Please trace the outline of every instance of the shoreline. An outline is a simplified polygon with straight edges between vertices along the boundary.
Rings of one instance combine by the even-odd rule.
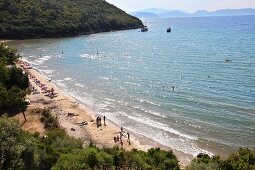
[[[114,143],[113,137],[119,134],[120,130],[119,126],[110,120],[106,119],[106,126],[102,126],[97,129],[95,121],[97,115],[89,108],[67,93],[63,90],[53,81],[49,81],[40,71],[35,68],[31,68],[26,70],[42,83],[48,85],[46,86],[50,88],[54,88],[54,91],[57,92],[57,97],[51,99],[45,96],[40,89],[40,94],[31,94],[26,97],[31,102],[31,106],[37,108],[50,108],[54,116],[56,116],[58,120],[60,125],[67,133],[69,135],[75,138],[81,139],[87,146],[91,141],[99,147],[112,147],[117,146],[122,147],[127,150],[136,149],[146,151],[151,148],[156,147],[166,150],[172,149],[174,153],[177,157],[179,161],[180,167],[184,167],[188,165],[193,158],[193,156],[163,145],[153,140],[138,134],[128,131],[130,134],[131,145],[128,144],[127,140],[124,136],[123,142],[123,146],[120,145],[120,143]],[[79,126],[77,123],[85,121],[89,124],[84,126]],[[29,81],[32,85],[38,89],[39,89],[30,77]],[[69,113],[73,113],[78,115],[70,117],[66,115]],[[20,65],[20,63],[16,65]]]

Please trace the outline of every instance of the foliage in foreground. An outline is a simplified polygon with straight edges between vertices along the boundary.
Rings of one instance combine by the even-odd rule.
[[[41,137],[37,134],[30,134],[22,131],[18,123],[12,119],[2,115],[0,118],[0,169],[41,169],[46,170],[51,169],[55,170],[70,169],[74,170],[87,169],[129,169],[152,170],[156,169],[169,170],[179,170],[178,160],[172,151],[166,151],[155,148],[151,149],[146,152],[136,150],[128,151],[116,147],[114,148],[105,148],[101,149],[91,145],[84,149],[82,145],[82,141],[69,137],[64,130],[56,129],[51,130],[46,133],[45,137]],[[186,170],[255,170],[255,150],[251,150],[246,148],[240,148],[238,152],[229,156],[226,160],[222,160],[219,156],[210,157],[205,154],[199,154],[196,159],[193,160],[190,165],[186,167]]]
[[[5,109],[9,108],[18,107],[20,110],[25,105],[24,98],[27,93],[27,89],[29,85],[29,80],[27,75],[23,73],[22,69],[18,68],[14,65],[14,63],[19,57],[19,56],[15,50],[8,48],[3,44],[0,44],[0,114]]]
[[[37,109],[33,109],[32,112],[32,113],[39,114],[41,117],[41,119],[40,119],[43,124],[44,124],[44,128],[48,130],[52,130],[58,128],[59,126],[59,124],[57,118],[55,117],[51,114],[51,110],[49,109],[45,109],[35,108]]]
[[[251,150],[247,148],[240,148],[237,153],[231,155],[225,160],[223,160],[218,156],[209,157],[207,154],[199,154],[196,159],[194,159],[191,163],[186,169],[187,170],[255,170],[255,149],[253,150]]]
[[[31,0],[0,0],[0,38],[13,39],[35,38],[48,37],[54,37],[69,36],[102,32],[127,29],[138,28],[142,26],[142,22],[138,19],[125,13],[125,12],[110,4],[103,0]]]
[[[60,129],[56,129],[48,131],[45,137],[41,137],[38,135],[33,135],[22,131],[18,123],[11,119],[4,116],[0,117],[0,156],[0,169],[52,169],[56,170],[61,169],[69,169],[76,170],[85,169],[152,169],[168,169],[179,170],[178,160],[172,151],[165,151],[158,149],[151,149],[147,152],[139,151],[137,150],[127,151],[117,148],[100,149],[94,146],[90,146],[84,149],[81,141],[72,138],[66,135],[64,131]]]

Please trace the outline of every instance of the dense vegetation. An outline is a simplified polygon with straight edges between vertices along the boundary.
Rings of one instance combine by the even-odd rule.
[[[179,170],[178,160],[172,151],[164,151],[157,148],[150,149],[146,152],[136,150],[128,151],[118,148],[97,148],[92,144],[84,149],[82,145],[82,141],[67,136],[63,129],[56,128],[48,131],[45,136],[41,137],[37,134],[32,134],[22,131],[18,123],[4,115],[5,116],[0,117],[0,169],[41,169],[46,170],[51,169],[55,170],[70,169],[74,170],[87,169],[98,169],[107,170],[111,169],[148,170]],[[230,155],[227,160],[223,160],[218,156],[210,157],[205,154],[199,154],[185,170],[254,170],[255,166],[255,150],[250,150],[246,148],[240,148],[238,153]]]
[[[27,89],[29,85],[29,80],[27,75],[23,73],[22,69],[18,68],[14,65],[15,60],[19,58],[19,56],[16,52],[15,50],[8,48],[2,44],[0,44],[0,114],[6,109],[15,107],[21,109],[23,109],[25,106],[24,98],[27,93]]]
[[[225,160],[223,160],[218,156],[209,157],[207,154],[199,154],[196,159],[194,159],[191,163],[186,169],[187,170],[255,170],[255,148],[253,151],[247,148],[240,148],[237,153],[231,155]]]
[[[43,124],[44,122],[44,128],[47,130],[51,130],[55,129],[59,127],[59,124],[57,118],[52,115],[50,110],[49,109],[45,109],[35,108],[37,109],[33,109],[32,112],[32,113],[37,114],[41,116],[41,119],[40,119]]]
[[[44,37],[48,37],[71,36],[75,35],[86,34],[116,30],[129,29],[138,28],[142,26],[142,22],[138,19],[125,13],[125,12],[110,4],[103,0],[0,0],[0,38],[11,39],[37,38]]]
[[[107,148],[100,149],[92,145],[92,144],[86,148],[83,148],[81,141],[72,138],[66,135],[64,131],[60,129],[54,129],[47,132],[46,136],[42,137],[35,134],[32,135],[22,131],[18,123],[13,120],[3,116],[0,119],[0,164],[0,169],[45,169],[43,170],[52,169],[56,170],[65,169],[79,170],[82,169],[147,169],[166,169],[179,170],[178,160],[172,151],[165,151],[158,149],[151,149],[147,152],[139,151],[135,150],[127,151],[117,148],[105,149]]]

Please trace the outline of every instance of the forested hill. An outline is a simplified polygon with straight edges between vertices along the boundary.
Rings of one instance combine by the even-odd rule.
[[[125,13],[125,12],[110,4],[103,0],[0,0],[0,38],[5,39],[19,39],[34,38],[51,37],[72,36],[76,35],[87,34],[117,30],[132,29],[142,27],[142,22],[138,19]]]

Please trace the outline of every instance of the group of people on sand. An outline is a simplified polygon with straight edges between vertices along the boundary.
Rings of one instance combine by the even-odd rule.
[[[123,146],[123,138],[127,138],[127,141],[129,145],[131,145],[130,136],[129,132],[125,132],[122,126],[121,125],[121,130],[117,136],[113,136],[115,137],[113,138],[115,143],[120,143],[121,147]]]
[[[102,126],[102,120],[101,116],[97,116],[96,119],[97,128],[101,126]],[[107,119],[105,118],[107,117],[103,116],[104,126],[106,126],[105,120]]]
[[[29,69],[32,69],[32,67],[28,62],[22,61],[20,59],[19,63],[20,65],[25,71]]]
[[[39,87],[43,94],[44,93],[46,94],[43,96],[47,96],[52,99],[56,97],[57,97],[57,93],[55,92],[54,88],[50,88],[45,84],[44,84],[33,75],[29,72],[28,73],[30,80],[32,80],[37,86],[38,87]],[[32,85],[32,90],[33,94],[40,94],[39,90],[38,90],[33,86]]]
[[[52,99],[56,97],[57,97],[57,93],[55,92],[54,88],[50,88],[45,84],[44,84],[32,74],[29,70],[29,69],[33,68],[29,65],[30,64],[24,61],[20,61],[20,65],[28,75],[28,76],[30,80],[31,81],[35,83],[37,87],[39,87],[43,94],[44,93],[46,94],[43,96],[47,96]],[[31,84],[30,83],[30,87],[33,94],[40,94],[40,92],[36,87]]]

